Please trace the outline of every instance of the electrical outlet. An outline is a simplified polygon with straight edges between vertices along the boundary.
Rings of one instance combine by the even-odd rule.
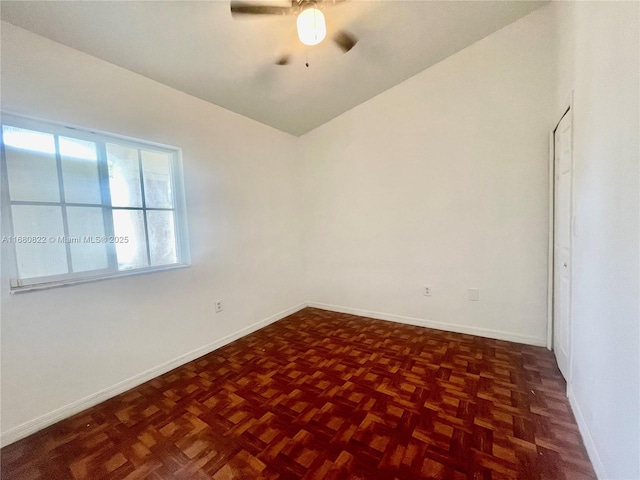
[[[426,296],[431,296],[431,287],[430,285],[426,285],[424,286],[423,287],[423,295]]]
[[[470,301],[479,301],[479,289],[477,288],[469,288],[468,291],[468,296]]]
[[[214,302],[215,312],[218,313],[222,311],[223,309],[223,305],[222,300],[218,300]]]

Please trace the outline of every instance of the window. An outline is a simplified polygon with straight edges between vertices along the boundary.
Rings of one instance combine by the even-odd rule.
[[[179,150],[163,146],[10,116],[2,115],[2,139],[3,217],[2,241],[13,253],[11,288],[12,292],[95,279],[174,268],[188,264],[188,246]]]

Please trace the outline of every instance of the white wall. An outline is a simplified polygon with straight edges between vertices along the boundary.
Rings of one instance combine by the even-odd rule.
[[[640,392],[639,231],[640,97],[639,27],[640,4],[636,2],[577,2],[554,4],[557,34],[557,111],[561,110],[570,91],[574,90],[574,204],[577,228],[573,239],[573,298],[571,380],[569,395],[593,464],[601,479],[640,479]]]
[[[216,341],[304,301],[299,286],[301,249],[300,218],[302,213],[295,153],[296,138],[177,91],[143,77],[2,22],[2,110],[182,147],[192,260],[191,268],[8,296],[6,271],[0,281],[2,288],[2,437],[7,442],[54,418],[57,410]],[[211,305],[216,298],[224,300],[224,312],[215,315]]]
[[[313,202],[307,217],[307,260],[310,300],[352,311],[378,312],[383,317],[436,325],[444,328],[544,345],[546,330],[548,198],[548,131],[553,112],[554,78],[552,25],[549,8],[543,8],[495,33],[302,137],[307,155],[307,187]],[[470,302],[466,293],[469,287],[480,288],[480,302]],[[422,296],[422,285],[432,285],[432,297]]]

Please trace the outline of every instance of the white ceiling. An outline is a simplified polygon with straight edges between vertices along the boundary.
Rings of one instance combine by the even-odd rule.
[[[315,47],[305,47],[297,40],[294,17],[257,17],[232,19],[228,1],[4,1],[0,3],[2,20],[115,64],[200,98],[294,135],[301,135],[408,78],[534,10],[546,1],[352,1],[326,9],[328,37],[338,29],[344,29],[356,35],[361,41],[345,55],[328,39]],[[273,64],[278,57],[288,51],[294,54],[291,64],[283,67]],[[310,67],[304,65],[307,54]],[[265,3],[282,4],[280,0]]]

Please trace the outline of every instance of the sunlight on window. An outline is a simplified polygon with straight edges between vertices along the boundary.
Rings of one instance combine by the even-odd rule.
[[[126,242],[116,243],[116,252],[119,270],[124,270],[144,267],[148,266],[147,257],[147,243],[144,224],[144,213],[140,210],[127,210],[115,209],[113,212],[113,218],[114,232],[116,236],[126,238]]]
[[[55,147],[54,136],[50,134],[20,128],[11,126],[3,126],[3,141],[6,146],[12,147],[17,149],[34,151],[44,153],[55,154]]]
[[[126,206],[130,204],[129,191],[129,184],[127,180],[117,172],[110,177],[110,189],[112,197],[112,204]]]
[[[109,180],[112,204],[115,207],[142,207],[140,174],[138,156],[138,150],[124,146],[112,144],[107,144],[107,155],[109,175]]]
[[[66,137],[59,137],[59,144],[60,154],[65,157],[86,160],[96,161],[97,157],[95,143]]]
[[[118,262],[121,267],[128,268],[135,263],[136,252],[139,248],[135,236],[135,228],[131,217],[127,213],[129,212],[120,212],[123,214],[114,214],[114,228],[118,235],[126,237],[130,240],[126,243],[117,244],[116,247]]]

